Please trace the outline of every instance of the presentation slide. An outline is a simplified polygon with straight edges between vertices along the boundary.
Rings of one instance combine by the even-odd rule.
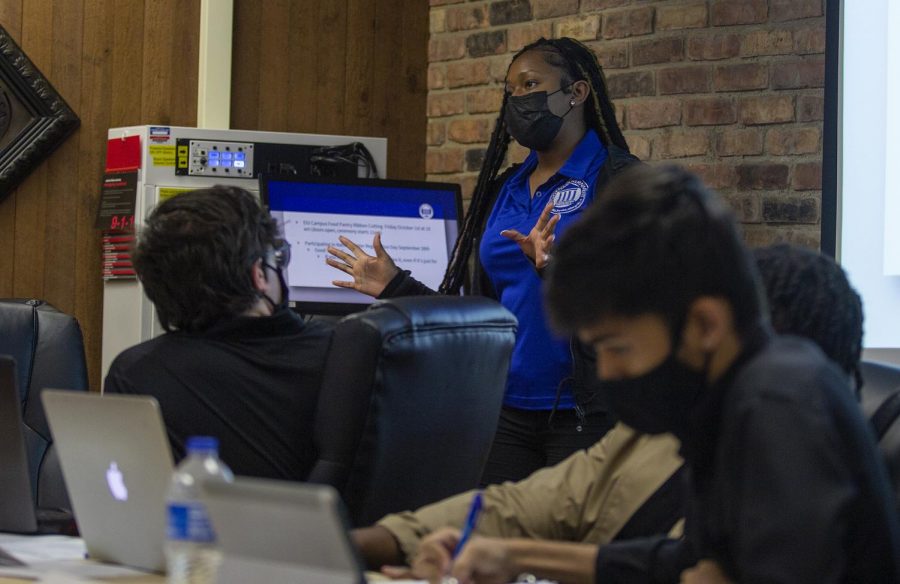
[[[900,3],[895,0],[872,0],[861,2],[843,1],[843,31],[841,65],[839,138],[841,163],[839,181],[839,222],[838,259],[848,273],[852,283],[862,296],[865,314],[864,348],[869,349],[900,349],[900,135],[898,69],[900,65],[900,39],[896,33],[900,22]]]
[[[436,289],[443,278],[447,262],[448,253],[444,222],[432,218],[427,209],[423,209],[424,217],[394,217],[285,211],[282,216],[284,233],[291,245],[292,261],[288,269],[288,280],[291,286],[297,286],[331,288],[333,280],[350,280],[349,276],[340,272],[325,263],[328,245],[345,249],[337,237],[344,235],[371,255],[376,254],[372,245],[374,234],[380,232],[384,248],[398,266],[412,271],[417,279],[429,286]]]
[[[412,271],[415,278],[434,289],[438,288],[445,273],[449,255],[456,240],[460,204],[458,188],[454,185],[406,181],[371,181],[352,179],[345,181],[321,181],[273,177],[265,182],[263,190],[272,216],[277,220],[286,239],[291,245],[292,259],[285,273],[290,292],[289,298],[298,310],[323,311],[336,314],[372,303],[371,297],[350,289],[334,286],[333,281],[350,281],[353,277],[326,264],[329,245],[350,252],[338,239],[343,235],[370,255],[375,255],[373,239],[380,232],[382,245],[399,268]]]

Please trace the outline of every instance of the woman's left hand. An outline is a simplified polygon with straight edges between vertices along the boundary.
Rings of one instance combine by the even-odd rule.
[[[350,275],[354,280],[348,281],[340,281],[336,280],[332,282],[335,286],[354,289],[364,294],[377,298],[396,275],[399,270],[381,243],[381,233],[375,233],[373,241],[374,256],[369,255],[358,245],[346,237],[339,235],[339,241],[350,250],[350,254],[332,246],[325,248],[330,255],[326,259],[327,264]]]
[[[537,270],[541,270],[548,264],[550,256],[550,249],[555,237],[555,229],[561,215],[551,215],[554,204],[552,197],[543,210],[537,222],[527,236],[513,229],[503,230],[500,235],[516,242],[525,255],[533,262]]]

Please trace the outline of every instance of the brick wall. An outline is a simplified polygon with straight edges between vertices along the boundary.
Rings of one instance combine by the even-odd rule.
[[[609,90],[631,150],[645,161],[674,161],[688,166],[728,199],[744,224],[745,237],[752,246],[783,239],[817,248],[819,240],[825,32],[823,0],[431,0],[428,87],[427,171],[429,180],[460,182],[467,197],[471,192],[502,97],[502,80],[513,53],[540,36],[572,36],[592,46],[606,72]],[[509,157],[511,162],[523,159],[525,151],[513,143]]]

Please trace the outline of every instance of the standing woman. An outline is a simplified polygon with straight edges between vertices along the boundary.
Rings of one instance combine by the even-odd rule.
[[[540,273],[550,259],[549,252],[555,232],[563,230],[590,204],[596,192],[614,174],[635,161],[619,128],[607,92],[603,72],[591,49],[571,38],[541,39],[523,48],[513,59],[506,76],[504,97],[466,217],[438,294],[458,294],[472,255],[474,259],[473,292],[497,299],[518,318],[519,324],[500,421],[483,478],[485,484],[525,478],[535,470],[553,464],[599,440],[614,422],[594,381],[594,358],[591,351],[573,340],[560,339],[549,330],[542,305]],[[394,264],[375,234],[373,257],[344,236],[340,240],[350,253],[330,246],[328,263],[354,279],[333,283],[381,298],[435,293]],[[510,137],[531,150],[525,161],[497,176],[505,158]]]

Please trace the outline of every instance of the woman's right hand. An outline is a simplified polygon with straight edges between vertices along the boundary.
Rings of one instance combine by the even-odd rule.
[[[353,281],[336,281],[331,282],[336,286],[353,289],[370,296],[377,297],[397,274],[399,270],[382,245],[380,233],[376,233],[373,242],[375,256],[371,256],[351,240],[343,236],[338,237],[340,241],[352,253],[348,253],[333,246],[328,246],[327,252],[333,256],[325,259],[327,264],[350,275]]]
[[[555,238],[555,230],[561,215],[551,213],[556,202],[552,199],[547,203],[535,225],[527,236],[514,229],[501,230],[500,235],[517,243],[525,255],[534,265],[537,270],[545,269],[550,260],[550,250]]]

